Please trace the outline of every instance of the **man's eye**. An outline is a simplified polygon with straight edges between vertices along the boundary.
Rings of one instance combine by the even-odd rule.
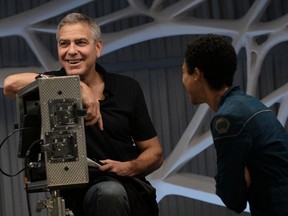
[[[87,45],[87,42],[85,41],[81,41],[77,42],[78,47],[79,46],[83,46]]]
[[[59,42],[59,46],[64,47],[68,46],[68,43],[66,42]]]

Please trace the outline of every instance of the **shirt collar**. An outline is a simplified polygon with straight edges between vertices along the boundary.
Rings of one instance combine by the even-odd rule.
[[[107,95],[111,96],[115,95],[115,80],[112,74],[107,72],[105,68],[103,68],[100,64],[96,63],[96,71],[103,76],[104,84],[105,82],[104,94],[109,94]]]
[[[107,95],[111,96],[115,95],[115,82],[114,78],[112,74],[107,72],[100,64],[96,63],[96,68],[95,68],[97,72],[103,76],[104,84],[105,82],[104,94],[109,94]],[[67,75],[63,67],[60,70],[60,75]]]
[[[217,110],[218,108],[219,110],[219,108],[224,102],[226,98],[230,95],[234,94],[236,92],[240,91],[240,87],[238,86],[233,86],[229,87],[229,88],[220,99],[218,106]]]

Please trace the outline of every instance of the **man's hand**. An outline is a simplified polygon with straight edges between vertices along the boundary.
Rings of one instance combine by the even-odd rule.
[[[91,90],[85,83],[81,81],[80,84],[81,92],[82,96],[82,100],[84,105],[87,109],[87,115],[85,118],[85,125],[87,126],[94,125],[96,122],[101,130],[103,130],[103,123],[101,114],[100,109],[100,104],[99,102],[94,95]]]
[[[101,171],[106,171],[111,172],[119,176],[146,176],[151,173],[157,169],[162,165],[163,161],[163,151],[158,140],[156,136],[152,138],[144,141],[140,141],[136,142],[136,144],[141,152],[139,156],[133,160],[129,161],[122,162],[108,159],[104,160],[99,160],[102,165],[99,169]]]
[[[132,163],[129,161],[124,162],[116,161],[108,159],[104,160],[102,160],[100,161],[102,165],[99,168],[100,171],[107,171],[115,174],[119,176],[133,176],[132,172],[131,174],[132,168]]]

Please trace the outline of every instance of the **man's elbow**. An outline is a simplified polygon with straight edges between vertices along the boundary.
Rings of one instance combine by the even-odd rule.
[[[26,86],[35,80],[35,77],[39,74],[32,72],[26,72],[24,73],[18,74],[14,74],[9,76],[5,78],[4,83],[4,95],[13,99],[15,99],[16,95],[17,92],[22,88]]]
[[[8,76],[4,81],[4,87],[3,92],[5,96],[10,98],[15,99],[17,90],[18,90],[12,77],[10,76]]]
[[[155,168],[158,169],[162,166],[163,162],[164,162],[163,149],[161,148],[160,150],[159,148],[158,157],[157,163]]]

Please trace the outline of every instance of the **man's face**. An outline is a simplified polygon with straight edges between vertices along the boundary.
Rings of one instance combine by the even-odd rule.
[[[80,23],[78,24],[66,24],[59,30],[58,35],[58,54],[59,60],[68,75],[77,75],[84,76],[90,73],[95,71],[95,63],[97,58],[99,58],[102,50],[102,41],[100,40],[96,42],[95,41],[92,35],[92,33],[88,25]]]

